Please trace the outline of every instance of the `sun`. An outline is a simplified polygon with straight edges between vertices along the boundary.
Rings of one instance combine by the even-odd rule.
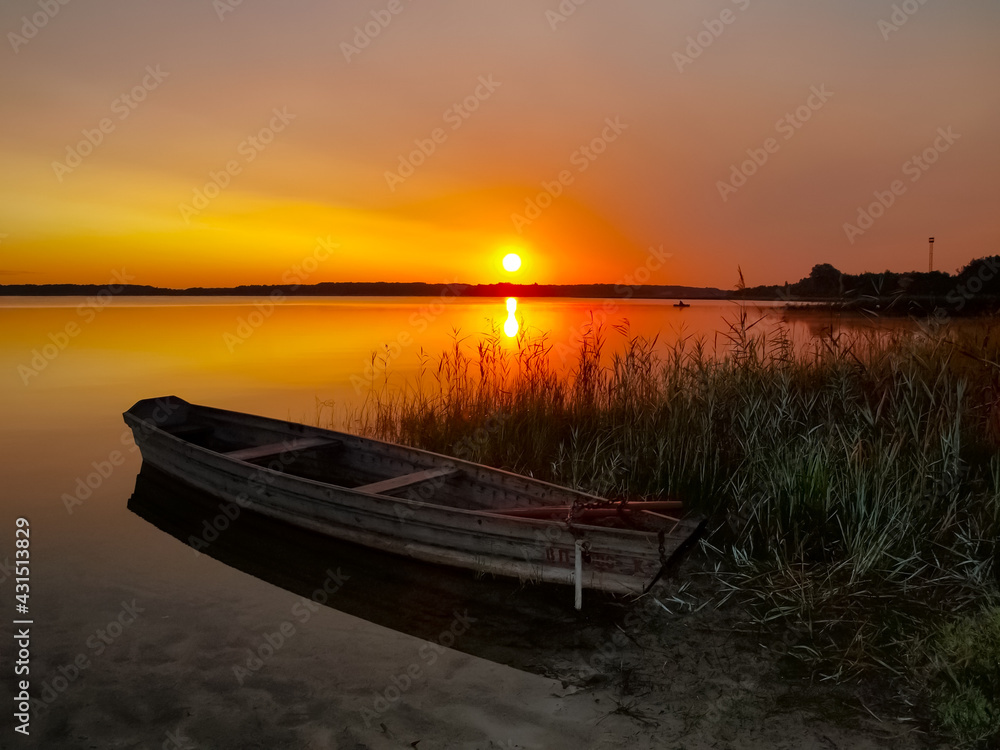
[[[502,259],[502,264],[505,270],[512,273],[520,269],[522,263],[521,258],[517,253],[509,253]]]

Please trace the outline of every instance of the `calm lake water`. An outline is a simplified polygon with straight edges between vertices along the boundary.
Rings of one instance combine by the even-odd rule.
[[[248,521],[209,554],[198,555],[180,540],[205,517],[183,490],[144,477],[130,509],[141,461],[120,414],[138,399],[173,394],[197,403],[316,423],[318,400],[355,404],[374,349],[387,345],[394,379],[414,374],[421,349],[434,357],[450,345],[456,328],[463,337],[503,325],[508,317],[504,299],[297,299],[272,306],[234,298],[118,298],[107,301],[70,298],[0,299],[0,438],[3,486],[0,504],[0,604],[5,631],[16,616],[13,573],[15,520],[24,516],[30,523],[31,696],[47,704],[33,719],[28,741],[12,733],[8,700],[0,747],[164,747],[172,731],[181,731],[200,747],[299,746],[312,736],[315,747],[336,747],[371,730],[371,710],[390,727],[421,701],[481,704],[453,686],[482,681],[466,656],[443,649],[435,667],[424,647],[454,625],[455,612],[468,603],[450,582],[418,597],[422,581],[405,578],[394,562],[386,573],[356,549],[315,547],[311,537],[274,539]],[[681,336],[702,335],[710,342],[738,311],[732,303],[696,302],[682,310],[667,302],[529,299],[517,303],[517,325],[550,332],[553,341],[572,345],[594,314],[612,324],[629,321],[630,331],[670,342]],[[502,607],[477,603],[509,640],[482,626],[461,637],[455,648],[523,667],[518,646],[538,642],[538,633],[525,637],[525,616],[509,617],[509,601]],[[412,662],[426,671],[411,693],[375,709],[395,674]],[[816,314],[786,320],[797,340],[806,340],[831,322],[826,315]],[[0,652],[1,682],[10,688],[15,655],[6,636]],[[781,324],[785,313],[765,305],[750,309],[765,327]],[[531,606],[551,625],[566,613],[536,600]],[[327,587],[331,606],[316,608],[302,598]],[[608,330],[609,347],[619,346],[621,336]],[[295,632],[278,637],[288,622]],[[559,642],[565,650],[582,644]]]

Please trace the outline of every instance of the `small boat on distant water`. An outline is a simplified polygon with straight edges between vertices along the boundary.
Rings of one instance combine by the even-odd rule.
[[[676,304],[673,305],[674,307],[679,308],[685,308],[690,307],[690,304],[686,304],[683,300],[679,300]]]
[[[522,579],[575,585],[579,609],[582,588],[633,595],[646,591],[693,546],[705,522],[666,515],[681,508],[675,500],[615,502],[534,479],[431,452],[296,423],[191,404],[177,397],[141,400],[123,414],[147,463],[228,503],[351,542],[424,561]]]

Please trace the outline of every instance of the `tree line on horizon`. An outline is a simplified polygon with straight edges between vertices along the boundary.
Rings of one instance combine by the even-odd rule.
[[[794,283],[768,286],[745,287],[736,291],[736,298],[822,301],[862,305],[867,302],[908,302],[916,304],[927,303],[933,305],[948,304],[952,306],[983,308],[996,305],[1000,298],[1000,254],[973,260],[953,274],[942,271],[918,272],[866,272],[855,274],[844,273],[828,263],[815,264],[808,276]]]
[[[342,296],[485,297],[507,296],[609,298],[674,298],[681,296],[697,299],[723,299],[731,297],[731,292],[712,287],[695,287],[672,285],[632,285],[605,283],[585,284],[548,284],[503,282],[487,284],[408,282],[363,282],[337,281],[312,284],[262,284],[227,287],[193,287],[180,289],[131,284],[117,285],[113,291],[115,295],[140,296]],[[0,296],[77,296],[107,293],[107,285],[59,283],[0,285]]]

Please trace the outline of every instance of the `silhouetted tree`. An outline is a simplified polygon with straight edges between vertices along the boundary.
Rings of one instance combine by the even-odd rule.
[[[794,293],[806,297],[836,297],[843,294],[843,273],[830,264],[824,263],[815,265],[812,269],[809,276],[793,286]]]

